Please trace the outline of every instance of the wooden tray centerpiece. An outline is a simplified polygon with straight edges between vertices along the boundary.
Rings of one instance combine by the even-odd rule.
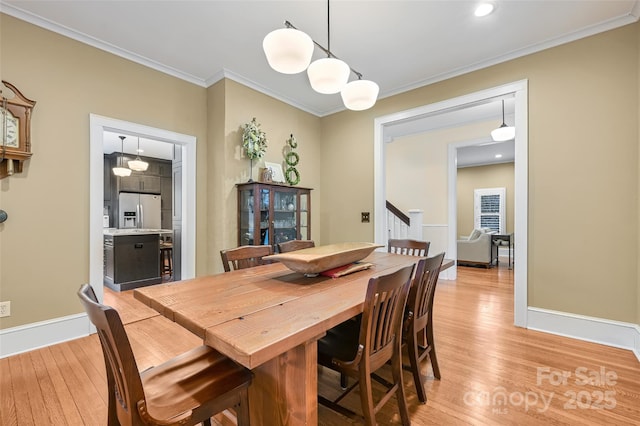
[[[362,260],[377,248],[384,247],[384,245],[365,242],[347,242],[314,247],[286,253],[283,253],[266,256],[262,259],[268,260],[279,261],[293,271],[302,273],[306,275],[316,275],[322,272]]]

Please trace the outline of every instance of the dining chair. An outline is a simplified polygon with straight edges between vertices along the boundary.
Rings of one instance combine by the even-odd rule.
[[[412,372],[418,398],[422,403],[426,403],[427,398],[424,386],[426,378],[420,373],[420,364],[425,357],[429,356],[434,376],[438,381],[441,377],[436,354],[433,330],[433,322],[432,317],[435,292],[439,274],[445,253],[443,252],[431,257],[420,259],[417,265],[414,279],[410,289],[403,324],[403,340],[407,346],[410,365],[408,369]]]
[[[285,253],[293,251],[301,250],[302,249],[315,247],[315,244],[313,240],[289,240],[291,241],[282,242],[277,244],[279,254],[280,253]]]
[[[220,252],[225,272],[229,272],[233,269],[234,270],[248,268],[264,264],[262,257],[273,254],[273,248],[269,245],[247,245],[231,249],[221,250]]]
[[[363,421],[368,425],[376,425],[375,415],[392,396],[396,394],[402,425],[410,425],[403,384],[401,352],[403,314],[415,264],[400,269],[390,274],[374,277],[369,280],[362,314],[353,319],[346,321],[327,331],[326,335],[318,341],[318,364],[354,378],[358,380],[349,387],[337,398],[331,400],[319,395],[318,402],[348,417]],[[363,415],[359,415],[338,402],[352,390],[359,386],[361,404]],[[374,373],[390,360],[393,383],[388,382]],[[374,403],[373,397],[372,378],[380,383],[386,388],[383,396]]]
[[[388,252],[392,253],[425,257],[427,256],[429,250],[430,242],[426,241],[422,241],[410,239],[388,239]]]
[[[212,416],[228,408],[235,408],[238,425],[249,425],[248,388],[254,376],[251,372],[209,346],[200,346],[169,360],[158,366],[152,367],[140,373],[125,329],[117,310],[99,303],[91,286],[84,284],[77,293],[91,321],[95,325],[102,348],[106,367],[108,391],[108,425],[194,425],[200,423],[210,426]]]

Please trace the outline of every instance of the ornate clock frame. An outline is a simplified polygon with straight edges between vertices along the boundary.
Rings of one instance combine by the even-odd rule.
[[[23,162],[32,156],[31,147],[31,118],[32,110],[36,102],[27,98],[13,85],[6,81],[2,80],[2,84],[10,90],[15,95],[12,99],[1,95],[0,112],[0,179],[7,177],[15,173],[21,173],[23,170]],[[9,124],[10,120],[12,129],[9,131]],[[11,137],[8,135],[11,130]]]

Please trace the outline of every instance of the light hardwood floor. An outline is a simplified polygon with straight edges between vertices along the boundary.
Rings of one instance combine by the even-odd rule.
[[[519,328],[513,326],[513,273],[505,268],[482,269],[459,267],[457,281],[439,281],[436,294],[434,316],[436,342],[442,380],[434,380],[427,361],[423,369],[430,378],[427,384],[428,401],[424,406],[418,403],[411,376],[408,372],[404,375],[412,423],[416,425],[640,425],[640,364],[632,352]],[[88,337],[6,358],[0,360],[0,425],[105,425],[107,396],[102,354],[96,334]],[[105,300],[121,312],[141,371],[201,343],[198,338],[134,300],[130,292],[105,294]],[[327,369],[319,369],[320,393],[331,396],[339,385],[339,378]],[[378,424],[385,425],[401,424],[393,398],[378,415]],[[345,425],[353,422],[323,407],[319,407],[319,425]],[[353,393],[343,403],[358,410],[359,397]]]

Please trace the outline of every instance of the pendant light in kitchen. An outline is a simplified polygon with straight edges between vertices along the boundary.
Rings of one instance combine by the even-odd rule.
[[[138,138],[137,155],[135,160],[128,161],[128,165],[131,170],[136,171],[146,171],[149,165],[149,163],[141,160],[139,155],[141,151],[140,149],[140,145],[139,136]]]
[[[117,166],[112,169],[113,173],[117,176],[122,177],[130,176],[132,171],[129,168],[123,167],[123,144],[125,137],[126,136],[118,136],[121,140],[121,152],[120,157],[116,159],[116,165]]]

